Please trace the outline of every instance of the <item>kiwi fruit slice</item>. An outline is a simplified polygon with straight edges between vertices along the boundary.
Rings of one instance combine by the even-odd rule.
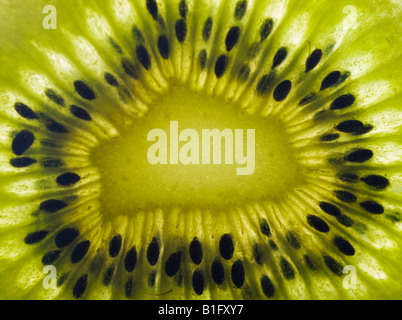
[[[12,1],[2,1],[0,40],[0,297],[6,299],[396,299],[402,298],[401,263],[402,199],[401,166],[402,146],[401,7],[397,1],[218,0],[98,0],[52,1],[56,15],[44,10],[45,1]],[[190,164],[150,165],[146,156],[151,143],[146,139],[149,131],[158,127],[168,133],[172,120],[182,129],[255,129],[255,168],[251,175],[236,175],[235,164]],[[44,266],[54,266],[56,283],[49,289],[44,285]],[[58,22],[55,29],[43,27],[54,23]]]

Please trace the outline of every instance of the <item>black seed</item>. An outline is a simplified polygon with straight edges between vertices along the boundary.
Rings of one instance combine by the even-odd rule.
[[[242,65],[239,70],[238,75],[238,79],[242,82],[246,82],[248,79],[251,71],[249,66],[247,65]]]
[[[155,265],[158,261],[159,258],[160,248],[159,244],[156,238],[154,237],[148,246],[147,251],[147,259],[151,266]]]
[[[179,12],[180,16],[184,19],[186,19],[188,11],[188,7],[185,0],[181,0],[179,4]]]
[[[189,252],[191,260],[197,265],[201,263],[203,257],[202,246],[198,239],[195,237],[190,244],[189,248]]]
[[[390,185],[388,184],[390,184],[388,179],[382,176],[376,175],[369,175],[361,179],[362,181],[368,185],[373,187],[377,189],[384,189]]]
[[[292,247],[296,249],[300,249],[301,246],[298,240],[295,235],[292,231],[289,231],[286,236],[287,241],[291,244]]]
[[[396,215],[387,214],[386,217],[391,220],[391,221],[395,223],[396,222],[400,222],[401,220],[401,219],[398,215],[398,213],[395,213]]]
[[[343,238],[339,236],[335,236],[333,240],[334,245],[343,253],[344,253],[345,255],[352,256],[355,254],[355,250],[351,244],[346,240]]]
[[[308,94],[305,97],[300,100],[298,105],[301,106],[303,106],[308,104],[312,102],[316,96],[316,93],[312,92]]]
[[[144,43],[145,41],[144,37],[141,31],[142,30],[140,30],[135,26],[133,26],[132,31],[133,36],[136,42],[140,43]]]
[[[259,94],[261,95],[266,94],[275,77],[275,73],[273,72],[268,73],[270,74],[266,74],[262,76],[257,84],[256,89],[258,93]]]
[[[88,275],[86,274],[82,276],[76,281],[76,282],[73,289],[73,296],[78,299],[79,298],[83,295],[86,289],[87,285],[87,281]]]
[[[340,84],[344,82],[351,74],[349,71],[345,71],[347,72],[344,72],[341,76],[340,80],[338,84]]]
[[[374,201],[365,201],[360,203],[360,206],[364,209],[370,213],[375,214],[382,214],[384,211],[384,207],[380,204]]]
[[[90,248],[91,242],[87,240],[82,242],[81,242],[75,246],[75,247],[71,255],[71,261],[73,264],[76,263],[80,262],[85,256]]]
[[[74,86],[76,91],[83,99],[90,100],[94,100],[96,97],[94,91],[84,82],[79,80],[74,82]]]
[[[15,136],[12,142],[12,150],[14,154],[19,156],[21,155],[31,147],[35,139],[33,133],[27,130],[22,130]]]
[[[291,89],[291,82],[292,81],[286,80],[277,85],[274,91],[273,96],[276,101],[282,101],[286,98],[289,93]]]
[[[225,72],[227,68],[228,61],[228,57],[226,55],[222,54],[223,55],[220,55],[216,61],[215,68],[215,74],[217,78],[220,78]]]
[[[344,182],[351,183],[356,182],[358,180],[358,176],[355,174],[348,173],[338,174],[339,179]]]
[[[29,120],[36,119],[38,118],[34,111],[23,103],[18,102],[16,103],[15,103],[14,107],[17,113],[24,118]]]
[[[213,24],[213,21],[211,17],[208,17],[205,22],[204,25],[202,33],[204,41],[208,41],[211,35],[212,28]]]
[[[307,217],[307,221],[311,227],[312,227],[318,231],[324,233],[329,231],[329,227],[327,223],[324,220],[317,216],[313,215],[308,215]]]
[[[119,96],[119,97],[123,102],[127,103],[127,98],[130,98],[128,99],[133,100],[133,97],[129,90],[128,91],[127,87],[123,87],[122,90],[118,90],[117,92]]]
[[[41,165],[46,168],[57,168],[62,166],[65,165],[63,161],[58,159],[52,159],[48,160],[43,160],[41,161]]]
[[[202,71],[205,67],[207,62],[207,51],[204,49],[200,51],[198,58],[201,69]]]
[[[253,294],[249,289],[245,288],[244,287],[241,291],[242,298],[245,300],[254,300]]]
[[[273,69],[282,63],[286,58],[288,53],[287,48],[283,47],[281,47],[276,53],[273,59],[273,63],[272,68]]]
[[[131,279],[127,281],[125,285],[125,294],[127,298],[130,298],[132,296],[133,288],[133,280]]]
[[[154,270],[149,274],[148,279],[148,284],[150,287],[154,287],[155,285],[157,273],[156,270]]]
[[[113,38],[109,37],[109,42],[114,49],[118,54],[122,54],[123,52],[121,48]]]
[[[230,234],[223,234],[225,235],[221,236],[219,246],[219,250],[222,257],[227,260],[231,259],[233,257],[234,249],[234,244],[232,238]]]
[[[314,114],[314,120],[323,120],[328,117],[326,110],[324,109],[319,111]]]
[[[56,143],[48,141],[43,140],[39,142],[41,143],[40,144],[45,147],[50,148],[60,148],[60,145],[57,145]]]
[[[47,89],[45,92],[46,95],[50,100],[58,105],[63,106],[65,105],[64,99],[54,91],[51,89]]]
[[[165,35],[161,35],[158,39],[158,40],[157,44],[160,55],[165,59],[168,59],[170,54],[169,43],[168,39]]]
[[[56,285],[57,287],[61,287],[64,283],[66,279],[67,280],[68,277],[70,272],[66,272],[64,273],[57,279],[57,283]]]
[[[325,142],[333,141],[339,138],[340,136],[341,135],[334,133],[336,134],[326,134],[320,137],[320,141]]]
[[[322,51],[321,49],[317,49],[313,51],[307,59],[306,62],[306,67],[305,72],[307,73],[316,67],[320,61],[322,57]]]
[[[61,250],[54,250],[45,254],[42,259],[42,264],[45,265],[49,265],[53,263],[57,260],[61,253]]]
[[[248,51],[248,58],[250,59],[254,59],[258,54],[261,50],[262,47],[260,42],[253,42],[250,46],[249,50]]]
[[[52,199],[44,201],[40,205],[40,210],[42,210],[48,213],[53,213],[58,211],[62,209],[68,205],[64,202],[60,200]]]
[[[334,48],[336,43],[334,42],[330,43],[324,50],[325,54],[328,55],[332,52]]]
[[[362,135],[367,133],[373,130],[374,128],[374,126],[370,124],[366,125],[364,125],[360,128],[352,133],[354,135]]]
[[[158,16],[158,11],[157,2],[154,0],[146,0],[146,6],[149,13],[150,13],[154,20],[157,20]]]
[[[151,66],[151,61],[148,52],[144,46],[140,45],[136,47],[136,54],[139,61],[143,67],[148,71]]]
[[[278,250],[278,248],[276,244],[273,240],[269,240],[268,243],[273,250]]]
[[[89,267],[89,272],[92,273],[100,273],[101,270],[105,264],[106,256],[105,256],[97,250],[97,253],[95,257],[93,258]]]
[[[280,262],[280,266],[283,274],[286,279],[290,280],[295,278],[295,273],[293,268],[291,264],[283,257],[281,257]]]
[[[365,149],[361,149],[354,151],[344,157],[345,160],[350,162],[361,163],[366,161],[372,158],[373,157],[373,153],[371,150]]]
[[[327,133],[329,134],[324,134],[324,135],[320,137],[320,141],[325,142],[333,141],[339,138],[339,134],[335,133]]]
[[[123,69],[126,74],[134,79],[138,79],[138,76],[136,71],[133,65],[127,59],[123,59],[121,60],[121,64],[123,68]]]
[[[22,168],[27,167],[37,162],[36,160],[31,158],[26,157],[23,157],[19,158],[14,158],[10,160],[11,167],[12,166],[16,168]]]
[[[262,253],[260,248],[258,244],[256,244],[258,243],[254,244],[253,249],[253,257],[256,262],[258,265],[262,265]]]
[[[166,27],[165,21],[161,14],[159,14],[158,17],[158,22],[161,28],[161,29],[165,29]]]
[[[321,209],[322,210],[326,213],[335,217],[340,216],[341,214],[341,212],[339,208],[334,205],[327,202],[319,202],[319,205]]]
[[[60,185],[65,186],[72,186],[78,182],[81,178],[80,176],[74,173],[69,172],[61,175],[56,178],[56,182]]]
[[[239,288],[244,284],[245,278],[245,273],[243,263],[239,260],[238,260],[234,262],[231,269],[231,275],[232,281],[235,285],[235,286]]]
[[[53,121],[48,115],[42,112],[37,112],[38,118],[39,118],[44,121],[42,122],[44,123],[48,123],[52,121]]]
[[[176,282],[177,286],[182,287],[183,285],[183,275],[181,272],[175,279],[175,284]]]
[[[235,27],[231,27],[231,28],[228,32],[225,40],[226,48],[227,52],[231,51],[236,44],[239,38],[240,34],[240,28],[237,26],[233,26]]]
[[[341,215],[337,217],[336,218],[338,222],[347,227],[351,227],[353,224],[353,220],[349,217],[345,215],[341,214],[343,215]]]
[[[341,276],[343,271],[343,267],[340,263],[336,261],[332,258],[330,256],[324,255],[323,258],[326,265],[330,270],[330,271],[339,276]]]
[[[192,284],[194,292],[198,295],[200,295],[203,293],[204,289],[204,279],[203,275],[201,271],[197,269],[198,270],[195,270],[192,276]]]
[[[271,18],[267,18],[262,25],[260,30],[260,34],[261,42],[262,42],[269,36],[272,31],[273,27],[273,19]]]
[[[89,121],[93,120],[92,119],[92,118],[88,112],[82,108],[75,105],[71,105],[70,108],[71,113],[78,118],[82,120]]]
[[[114,266],[110,266],[106,271],[103,278],[103,284],[104,286],[108,286],[111,282],[113,278],[114,272]]]
[[[119,234],[118,234],[114,236],[113,237],[109,243],[109,253],[110,257],[114,258],[115,257],[119,254],[121,248],[122,242],[122,236]]]
[[[171,254],[167,260],[165,266],[165,272],[168,276],[172,277],[172,276],[176,275],[180,268],[181,262],[181,254],[182,254],[179,250],[178,252]]]
[[[308,268],[313,271],[317,270],[317,268],[313,262],[308,255],[304,255],[303,258]]]
[[[186,37],[187,33],[187,25],[184,19],[178,19],[176,22],[175,28],[176,36],[179,42],[179,43],[183,43]]]
[[[241,20],[245,14],[247,9],[247,1],[239,1],[236,5],[235,11],[235,15],[234,15],[236,20]]]
[[[104,78],[107,83],[112,86],[117,87],[119,84],[115,76],[108,72],[107,71],[104,75]]]
[[[348,120],[342,122],[336,126],[336,129],[342,132],[348,133],[352,133],[357,132],[363,128],[363,123],[357,120]]]
[[[41,231],[37,231],[29,234],[25,237],[24,242],[27,244],[34,244],[39,242],[43,240],[49,232],[50,231],[42,230]]]
[[[335,190],[334,193],[336,197],[340,200],[344,202],[351,203],[355,202],[357,198],[356,197],[355,195],[349,192],[341,190]]]
[[[346,94],[340,96],[333,101],[330,107],[331,110],[338,110],[346,108],[352,105],[355,101],[355,96],[351,94]]]
[[[219,285],[223,283],[224,279],[224,268],[221,262],[217,259],[215,259],[212,264],[211,267],[211,271],[212,279],[213,279],[215,283]]]
[[[68,131],[64,126],[57,122],[52,120],[50,120],[46,125],[46,129],[52,132],[57,133],[67,133]]]
[[[125,268],[128,272],[132,272],[135,268],[137,260],[137,251],[135,246],[134,246],[127,252],[125,260]]]
[[[68,228],[64,229],[57,234],[55,238],[55,243],[58,248],[63,248],[69,245],[79,236],[79,232],[77,229],[71,228]]]
[[[321,91],[333,86],[340,80],[341,74],[339,71],[335,71],[330,73],[329,73],[324,79],[321,84],[320,91],[321,89]]]
[[[272,282],[268,276],[265,275],[261,277],[260,282],[261,287],[264,294],[267,298],[271,298],[274,296],[275,290],[274,286]]]

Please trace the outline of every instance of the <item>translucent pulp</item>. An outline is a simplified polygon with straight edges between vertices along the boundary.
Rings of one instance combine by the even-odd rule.
[[[182,88],[175,88],[155,102],[145,116],[134,120],[128,125],[118,125],[119,135],[113,139],[101,141],[92,154],[92,162],[98,170],[102,189],[101,193],[102,208],[110,213],[129,214],[141,209],[174,207],[191,208],[225,208],[257,201],[281,198],[288,191],[303,183],[305,177],[302,165],[293,157],[293,148],[289,142],[284,123],[276,118],[264,118],[259,115],[245,113],[241,106],[230,103],[218,97],[210,97]],[[147,155],[150,149],[158,140],[149,141],[148,133],[157,128],[164,131],[168,140],[171,138],[171,120],[178,125],[177,132],[188,129],[201,133],[205,129],[213,130],[217,129],[222,133],[227,128],[233,133],[240,129],[244,133],[243,156],[247,156],[247,130],[253,130],[255,143],[255,167],[251,175],[237,175],[237,169],[247,164],[240,165],[232,157],[232,163],[225,160],[227,144],[223,138],[220,145],[222,161],[212,161],[212,154],[210,163],[169,163],[163,165],[149,162]],[[190,141],[176,141],[178,150],[183,150]],[[156,156],[162,156],[157,152],[166,152],[162,150],[153,150]],[[167,158],[171,151],[168,143]],[[212,146],[210,152],[215,154]],[[185,155],[191,156],[191,152]]]

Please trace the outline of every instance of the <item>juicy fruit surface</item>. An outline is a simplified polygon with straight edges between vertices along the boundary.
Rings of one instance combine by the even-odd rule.
[[[8,299],[303,299],[402,299],[402,284],[399,273],[401,261],[401,158],[402,152],[401,101],[401,6],[394,1],[270,1],[144,0],[84,1],[53,1],[58,14],[57,30],[42,29],[44,1],[2,1],[0,100],[0,297]],[[152,128],[167,128],[170,120],[177,120],[182,128],[256,128],[256,168],[252,177],[236,177],[229,167],[152,167],[141,158],[146,149],[146,133]],[[43,265],[55,265],[57,272],[57,288],[43,288]]]

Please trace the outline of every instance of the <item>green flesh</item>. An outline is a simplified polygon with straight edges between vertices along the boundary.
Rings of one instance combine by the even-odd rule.
[[[401,7],[395,1],[259,1],[157,0],[157,17],[145,0],[54,1],[58,24],[56,31],[42,29],[44,1],[1,1],[0,69],[0,299],[401,299],[402,227],[402,146]],[[157,127],[169,132],[170,121],[178,121],[179,129],[255,129],[255,169],[252,175],[236,175],[237,165],[150,165],[147,161],[147,132]],[[55,265],[59,284],[55,290],[43,288],[43,266]],[[72,228],[80,233],[67,245],[60,245],[60,234]],[[354,287],[348,287],[348,272],[341,273],[346,265],[356,269]],[[306,61],[319,48],[322,58],[307,71]],[[42,230],[48,231],[40,241],[29,245],[27,236]],[[232,27],[239,27],[238,40],[232,44],[226,38]],[[194,237],[202,246],[202,261],[194,258]],[[60,177],[68,172],[79,176],[79,181],[68,180],[64,186]],[[326,86],[326,77],[339,70],[341,79]],[[217,260],[224,269],[223,281],[217,281]],[[217,65],[223,54],[228,58],[225,69]],[[209,33],[204,25],[210,16],[213,25]],[[152,248],[156,242],[160,252],[152,259]],[[160,44],[160,36],[165,36],[170,50]],[[131,270],[127,265],[135,256],[136,264]],[[347,107],[344,99],[353,96],[353,100]],[[35,137],[32,145],[28,142],[30,133]],[[79,250],[86,252],[75,262]]]

